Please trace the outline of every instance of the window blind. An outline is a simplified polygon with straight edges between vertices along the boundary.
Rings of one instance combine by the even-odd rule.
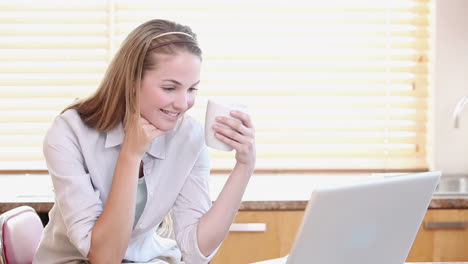
[[[55,116],[76,98],[84,97],[96,89],[110,60],[127,34],[140,23],[156,18],[169,19],[189,26],[197,33],[204,60],[197,101],[190,113],[203,122],[207,98],[220,97],[247,104],[256,128],[257,156],[257,171],[403,171],[427,169],[426,151],[428,99],[429,27],[429,0],[357,1],[270,1],[262,0],[220,1],[111,1],[0,1],[0,171],[46,171],[42,150],[43,136]],[[234,164],[234,152],[222,152],[210,149],[213,170],[229,170]]]

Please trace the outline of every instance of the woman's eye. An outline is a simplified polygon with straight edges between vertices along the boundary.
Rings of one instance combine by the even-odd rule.
[[[163,87],[161,88],[165,91],[172,91],[176,89],[173,87]]]
[[[188,91],[192,92],[196,92],[198,89],[194,87],[192,87],[188,89],[190,90]]]

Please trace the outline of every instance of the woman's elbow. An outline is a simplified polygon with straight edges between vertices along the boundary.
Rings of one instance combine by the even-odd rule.
[[[89,252],[87,256],[91,263],[96,264],[108,264],[121,263],[126,251],[126,247],[114,243],[105,239],[99,239],[93,232],[93,237],[91,241],[91,244]]]
[[[90,251],[87,257],[92,264],[120,264],[122,261],[124,254],[116,254],[116,252],[113,253],[109,250],[102,250],[90,249]]]

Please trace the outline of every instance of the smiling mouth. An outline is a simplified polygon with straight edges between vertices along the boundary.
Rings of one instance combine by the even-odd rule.
[[[172,112],[162,109],[161,110],[162,112],[170,116],[174,117],[178,117],[180,114],[180,112]]]

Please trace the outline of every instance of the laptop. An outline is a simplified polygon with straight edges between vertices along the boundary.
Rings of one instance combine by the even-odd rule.
[[[440,178],[442,172],[423,172],[387,177],[341,186],[317,188],[313,191],[291,250],[288,256],[278,259],[256,262],[255,264],[395,264],[401,264],[405,262]]]

